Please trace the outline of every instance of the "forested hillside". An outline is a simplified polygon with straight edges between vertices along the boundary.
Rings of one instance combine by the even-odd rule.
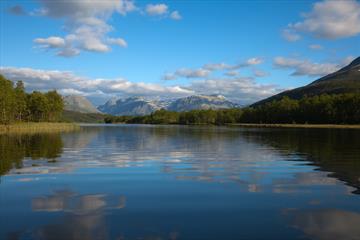
[[[63,111],[64,105],[62,97],[55,90],[44,93],[36,91],[26,94],[23,82],[19,81],[15,84],[0,74],[0,124],[8,124],[16,122],[55,122],[60,119]]]
[[[333,94],[356,93],[360,93],[360,57],[358,57],[345,67],[333,73],[327,75],[305,86],[286,91],[270,97],[253,104],[253,106],[257,106],[287,97],[294,99],[300,99],[306,96],[310,97],[314,96],[318,96],[324,94]]]

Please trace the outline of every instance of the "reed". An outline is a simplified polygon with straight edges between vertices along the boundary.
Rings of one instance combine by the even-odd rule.
[[[80,129],[79,125],[72,123],[49,123],[41,122],[39,123],[30,122],[26,123],[18,123],[7,125],[0,125],[0,134],[15,133],[47,133],[60,132],[64,132],[75,131]]]

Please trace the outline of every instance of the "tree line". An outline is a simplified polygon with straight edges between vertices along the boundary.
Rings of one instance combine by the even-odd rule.
[[[109,116],[105,117],[105,123],[126,123],[149,124],[172,124],[195,125],[205,124],[218,125],[237,123],[282,123],[286,124],[290,123],[305,124],[360,124],[360,93],[348,93],[342,94],[330,95],[326,94],[310,97],[306,96],[298,100],[292,99],[285,97],[280,100],[276,100],[256,107],[246,107],[241,109],[237,108],[233,109],[211,110],[194,110],[186,112],[175,112],[164,110],[159,110],[149,115],[143,116]]]
[[[64,105],[62,97],[55,90],[44,93],[38,91],[34,91],[31,93],[26,93],[23,81],[18,81],[14,86],[13,82],[0,75],[0,124],[8,124],[16,122],[55,122],[60,120],[63,111]]]
[[[14,168],[22,168],[24,158],[30,158],[34,160],[45,158],[50,159],[47,161],[55,161],[57,157],[61,156],[63,149],[63,142],[59,133],[44,133],[42,134],[30,134],[8,135],[0,135],[0,176],[6,174],[10,170]]]

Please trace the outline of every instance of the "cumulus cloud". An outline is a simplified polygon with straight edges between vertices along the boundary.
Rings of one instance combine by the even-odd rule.
[[[335,39],[349,37],[357,35],[360,33],[360,3],[355,0],[342,0],[338,1],[328,0],[324,1],[315,3],[311,11],[303,14],[302,13],[303,21],[289,24],[287,29],[283,30],[295,33],[304,32],[316,37],[326,39]]]
[[[182,18],[182,17],[179,11],[175,10],[170,13],[168,5],[161,3],[157,4],[147,4],[145,8],[145,11],[147,15],[152,16],[160,16],[165,18],[169,18],[173,20],[181,20]]]
[[[290,42],[295,42],[301,39],[301,36],[293,30],[291,29],[284,29],[282,32],[282,34],[283,38]]]
[[[219,94],[223,95],[232,100],[243,104],[252,103],[258,100],[268,97],[277,93],[283,89],[279,89],[277,85],[271,84],[258,84],[253,78],[249,77],[237,77],[233,78],[215,78],[193,81],[190,88],[198,93],[205,94],[213,93],[211,94]]]
[[[177,86],[163,86],[158,84],[139,82],[131,82],[123,78],[111,79],[104,79],[100,78],[94,79],[75,75],[74,73],[67,71],[55,71],[26,68],[2,67],[0,69],[1,74],[14,81],[22,80],[28,90],[39,90],[46,91],[56,89],[63,94],[67,94],[74,93],[89,96],[95,96],[99,98],[107,99],[114,95],[119,95],[129,96],[133,95],[152,96],[166,96],[177,97],[190,95],[194,93],[192,90],[185,87]]]
[[[255,65],[261,64],[263,61],[261,58],[251,58],[246,61],[246,66]]]
[[[224,63],[213,63],[205,64],[203,67],[203,68],[211,71],[220,70],[235,70],[244,67],[252,66],[253,65],[257,65],[263,63],[263,59],[258,57],[253,57],[255,58],[250,58],[245,61],[246,62],[240,62],[242,63],[232,65]]]
[[[107,22],[114,12],[123,15],[136,10],[136,6],[132,0],[118,0],[96,1],[62,1],[40,0],[42,7],[34,11],[32,15],[47,17],[57,19],[63,19],[65,23],[64,29],[67,33],[66,37],[53,36],[45,38],[37,38],[33,40],[43,48],[56,49],[56,55],[67,57],[77,56],[81,51],[100,52],[107,52],[111,50],[111,45],[115,45],[123,47],[127,46],[126,40],[120,38],[112,38],[108,37],[109,33],[115,29],[110,25]]]
[[[273,63],[275,67],[286,69],[291,69],[295,71],[290,75],[297,76],[323,76],[334,72],[338,70],[351,62],[354,58],[350,56],[344,59],[339,63],[318,63],[305,59],[278,57],[274,58],[274,62]]]
[[[224,75],[231,76],[235,76],[239,74],[234,70],[245,67],[261,64],[264,60],[262,58],[254,57],[255,58],[250,58],[245,61],[238,64],[230,65],[232,64],[222,63],[212,63],[204,64],[201,68],[195,69],[182,68],[177,70],[173,73],[167,73],[163,76],[163,80],[174,80],[181,77],[188,78],[204,78],[209,77],[210,74],[214,71],[226,71],[228,72]]]
[[[226,77],[227,76],[234,77],[239,75],[239,72],[237,71],[227,71],[229,72],[225,72]]]
[[[219,70],[234,69],[235,67],[235,65],[232,65],[234,66],[224,63],[208,63],[210,64],[206,64],[202,67],[210,71]]]
[[[124,39],[120,38],[108,38],[108,42],[111,44],[118,45],[122,47],[127,47],[127,43]]]
[[[50,37],[46,38],[38,38],[34,39],[34,42],[41,45],[42,47],[49,48],[59,48],[65,46],[65,40],[63,38],[59,37]]]
[[[124,16],[131,12],[140,10],[135,4],[133,0],[117,0],[95,1],[65,1],[39,0],[41,7],[29,13],[30,16],[46,17],[56,19],[60,19],[64,21],[64,30],[68,33],[64,36],[41,37],[34,39],[34,43],[39,45],[42,49],[50,49],[55,50],[56,55],[66,57],[70,57],[78,55],[82,51],[86,51],[102,53],[111,51],[111,46],[115,45],[122,47],[127,47],[127,43],[123,38],[115,37],[117,38],[109,37],[109,33],[115,30],[113,26],[108,23],[113,14],[119,14]],[[169,15],[169,7],[165,4],[149,4],[145,7],[145,11],[148,15],[155,16],[161,16],[168,17],[174,20],[180,20],[182,17],[178,11],[172,11]],[[8,10],[13,14],[20,15],[25,13],[21,6],[14,6]],[[53,43],[56,38],[57,41],[54,45]],[[63,39],[61,43],[58,40]]]
[[[201,68],[193,70],[193,69],[182,68],[182,69],[177,70],[175,73],[175,75],[179,77],[192,78],[201,78],[206,77],[212,72],[206,69]]]
[[[153,16],[159,15],[163,15],[167,13],[168,11],[168,6],[165,4],[148,4],[145,9],[147,14]]]
[[[79,76],[70,71],[44,70],[28,68],[4,67],[0,67],[0,74],[14,81],[23,80],[28,91],[37,90],[46,91],[56,89],[63,94],[77,94],[87,96],[92,100],[99,103],[107,100],[111,97],[118,96],[128,97],[129,96],[139,96],[152,97],[169,98],[182,97],[197,94],[220,94],[234,101],[242,103],[251,103],[274,94],[282,90],[275,85],[259,84],[252,78],[248,77],[220,78],[212,78],[201,80],[195,80],[188,84],[180,85],[165,86],[160,84],[139,82],[132,82],[122,78],[112,79],[95,78],[95,79]],[[185,75],[197,74],[201,75],[205,73],[199,72],[184,72]]]
[[[177,11],[173,11],[170,15],[170,18],[174,20],[181,20],[182,18],[181,14]]]

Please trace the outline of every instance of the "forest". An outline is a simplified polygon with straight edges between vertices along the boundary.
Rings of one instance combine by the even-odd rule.
[[[64,107],[64,103],[62,97],[55,90],[44,93],[38,91],[34,91],[31,93],[26,93],[24,85],[22,81],[18,81],[14,86],[13,82],[0,75],[0,124],[9,124],[17,122],[56,122],[60,120]]]
[[[345,94],[336,94],[332,95],[324,94],[319,96],[305,97],[299,100],[296,100],[285,97],[280,100],[276,100],[256,107],[247,107],[240,109],[208,110],[195,110],[187,112],[174,112],[163,110],[159,110],[147,116],[138,116],[134,117],[128,116],[108,116],[104,119],[106,123],[130,123],[153,124],[173,124],[196,125],[206,124],[215,125],[220,125],[236,123],[260,123],[307,124],[360,124],[360,93],[347,93]]]

